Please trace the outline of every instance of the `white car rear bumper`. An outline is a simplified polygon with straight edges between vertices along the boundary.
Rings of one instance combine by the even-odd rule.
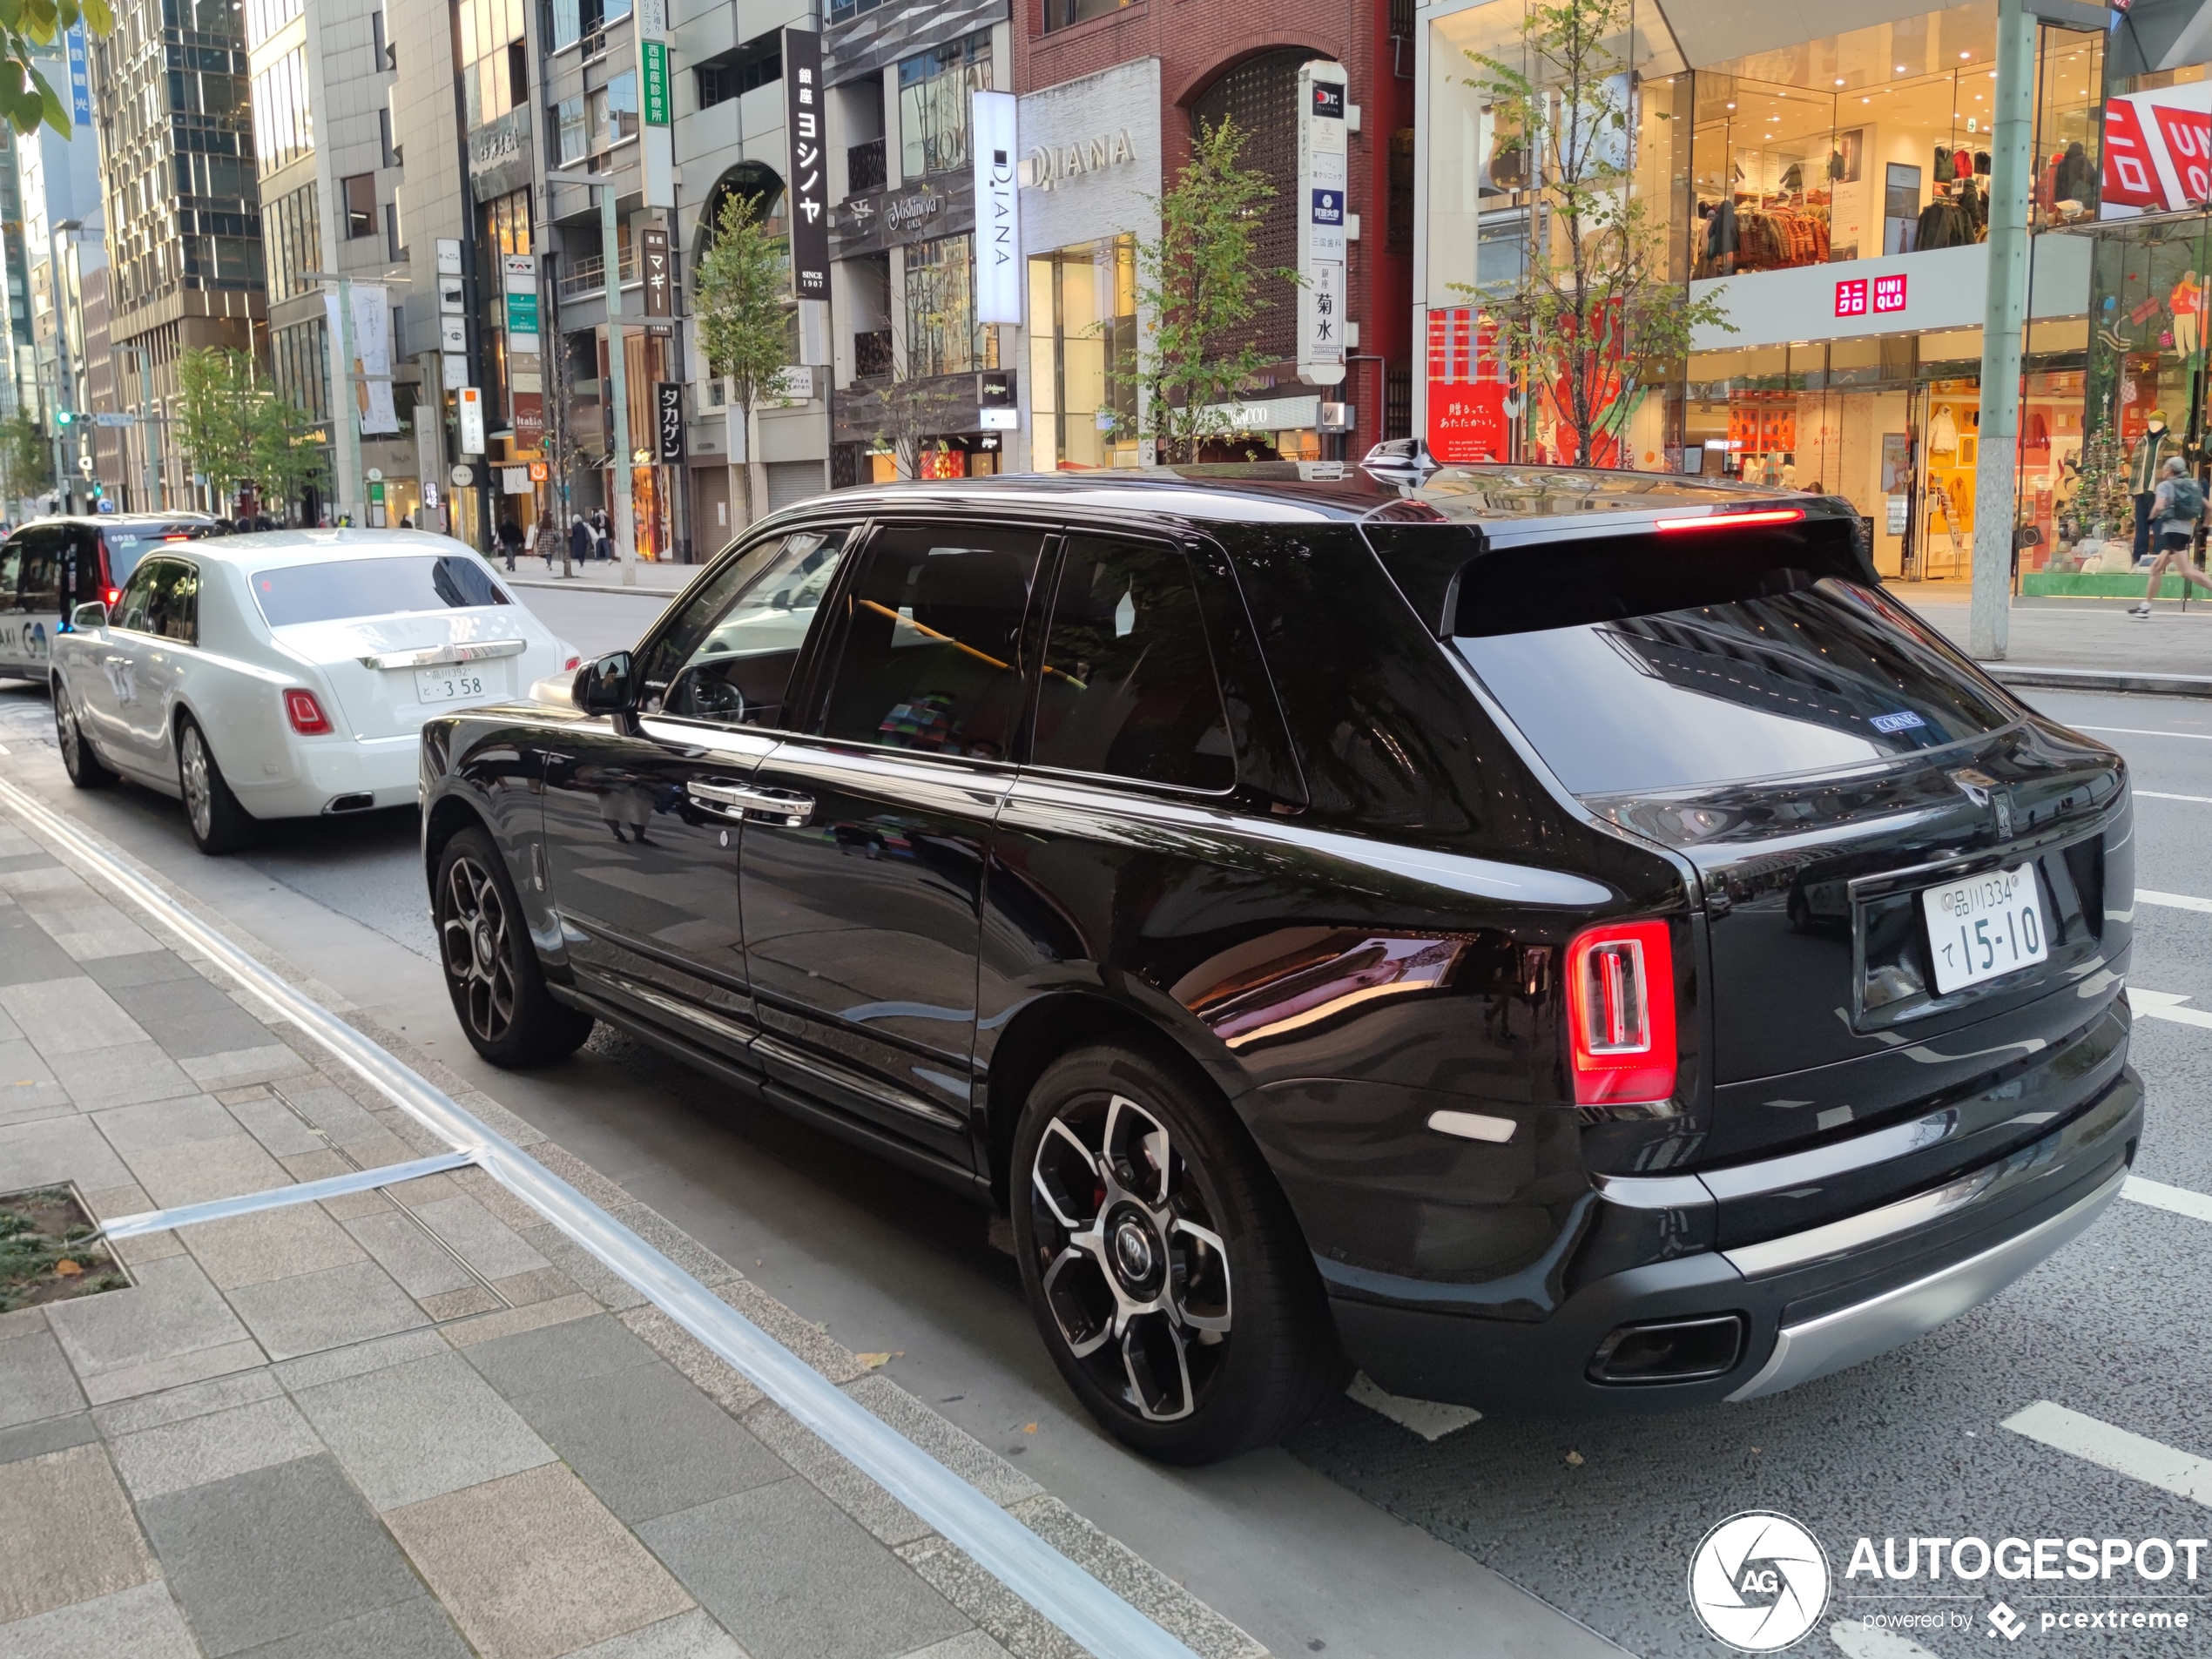
[[[348,812],[415,804],[417,798],[420,736],[411,733],[392,738],[345,741],[310,740],[293,744],[291,778],[257,784],[246,776],[231,776],[229,780],[242,806],[257,819],[315,816],[334,810]]]

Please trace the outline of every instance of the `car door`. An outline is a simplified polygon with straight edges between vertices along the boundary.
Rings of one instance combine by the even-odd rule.
[[[0,673],[15,674],[29,668],[20,637],[24,619],[19,602],[19,585],[24,551],[31,535],[28,529],[17,532],[0,546]]]
[[[24,546],[15,611],[12,617],[16,664],[36,677],[44,678],[49,671],[52,639],[63,620],[61,588],[67,528],[57,523],[30,526],[24,533]]]
[[[133,639],[133,697],[124,710],[125,743],[146,771],[165,778],[174,776],[174,715],[185,682],[198,664],[199,567],[195,560],[166,556],[157,561],[148,586],[139,635]],[[227,752],[237,764],[236,746],[206,711],[200,718],[219,759]]]
[[[583,988],[742,1061],[758,1028],[746,981],[738,872],[747,791],[759,759],[778,742],[786,688],[853,532],[850,525],[831,525],[773,536],[715,570],[644,644],[632,667],[641,691],[637,715],[576,722],[552,738],[544,759],[544,843],[554,901],[570,965]]]
[[[804,732],[779,744],[753,774],[754,790],[771,803],[751,813],[740,858],[747,965],[762,1033],[755,1049],[772,1081],[855,1115],[968,1169],[974,1165],[971,1120],[977,956],[984,855],[997,810],[1014,775],[1014,739],[1023,700],[1020,645],[1025,614],[1049,538],[1042,529],[947,523],[879,524],[834,601]]]
[[[111,609],[107,627],[96,641],[88,637],[69,676],[68,688],[82,725],[106,760],[133,771],[144,771],[147,762],[131,745],[126,709],[136,704],[138,684],[138,652],[143,643],[157,562],[150,559],[139,564]]]

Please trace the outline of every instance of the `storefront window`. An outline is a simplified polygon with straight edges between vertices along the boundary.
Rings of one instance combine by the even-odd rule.
[[[1135,238],[1126,234],[1104,241],[1067,248],[1029,260],[1034,467],[1038,470],[1079,469],[1137,464],[1137,390],[1135,372],[1136,343]]]
[[[974,322],[971,235],[964,233],[908,246],[905,251],[905,288],[908,373],[916,379],[998,367],[995,327]]]
[[[975,90],[989,90],[992,81],[990,33],[985,30],[902,59],[898,65],[902,178],[912,179],[968,165],[968,140],[970,95]]]

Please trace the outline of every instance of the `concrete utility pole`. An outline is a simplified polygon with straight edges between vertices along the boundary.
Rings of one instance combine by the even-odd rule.
[[[2002,660],[2006,654],[2016,513],[2020,383],[2029,260],[2027,226],[2037,21],[2027,0],[2000,0],[1987,241],[1987,280],[1981,373],[1969,639],[1971,654],[1981,660]]]
[[[619,263],[617,191],[613,174],[551,171],[544,174],[550,184],[583,184],[597,188],[601,212],[603,279],[608,342],[606,381],[602,389],[602,408],[610,415],[610,488],[613,496],[610,526],[619,557],[623,586],[637,584],[631,481],[631,444],[629,426]]]

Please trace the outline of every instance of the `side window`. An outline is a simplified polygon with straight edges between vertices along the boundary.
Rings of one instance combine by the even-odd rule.
[[[22,608],[29,612],[60,612],[61,556],[64,533],[59,526],[33,527],[25,536],[25,549],[20,589]]]
[[[26,536],[20,534],[9,539],[0,549],[0,610],[13,608],[16,604]]]
[[[1131,539],[1074,536],[1066,546],[1046,640],[1031,759],[1035,765],[1197,789],[1224,791],[1236,783],[1235,756],[1187,556],[1172,544]]]
[[[150,631],[148,616],[155,580],[167,560],[148,559],[139,564],[124,590],[111,624],[118,629],[142,632]]]
[[[647,695],[662,698],[661,711],[672,717],[774,727],[786,725],[786,698],[792,675],[815,617],[841,563],[851,532],[841,527],[794,532],[750,551],[730,569],[728,582],[718,581],[670,634],[653,655],[673,664],[664,689],[654,689],[649,674]]]
[[[1022,678],[1017,656],[1021,627],[1044,539],[1038,531],[914,525],[887,529],[873,540],[847,601],[842,647],[824,705],[820,732],[831,738],[986,759],[1008,758],[1022,701]]]
[[[197,601],[199,575],[197,566],[185,561],[172,558],[157,561],[148,595],[144,631],[185,645],[197,645]]]

